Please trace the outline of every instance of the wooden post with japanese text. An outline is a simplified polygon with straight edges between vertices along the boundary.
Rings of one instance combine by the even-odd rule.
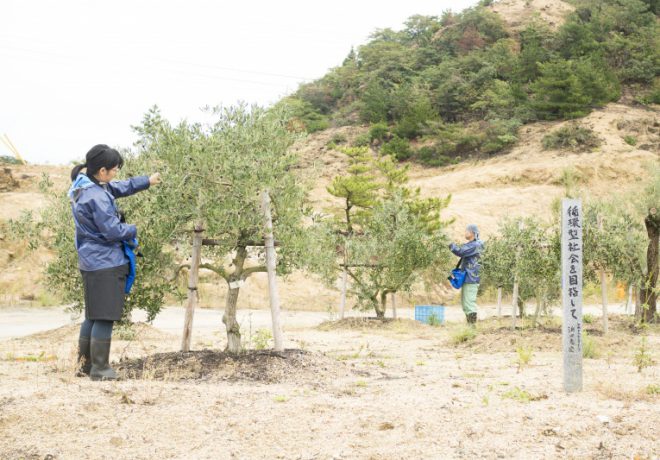
[[[582,329],[583,257],[582,228],[583,220],[581,200],[577,199],[562,199],[562,208],[561,256],[562,262],[562,290],[563,312],[562,330],[563,346],[563,382],[564,390],[569,393],[581,391],[583,382],[582,355]]]

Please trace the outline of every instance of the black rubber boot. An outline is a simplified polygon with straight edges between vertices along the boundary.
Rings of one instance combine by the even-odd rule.
[[[91,369],[90,341],[90,337],[79,337],[79,343],[77,364],[76,377],[82,377],[89,376]]]
[[[90,343],[91,361],[92,364],[90,373],[90,377],[92,381],[107,380],[116,380],[118,377],[115,371],[109,366],[109,359],[111,343],[111,339],[98,339],[92,338]]]
[[[476,324],[477,320],[477,313],[470,313],[467,315],[466,316],[468,324]]]

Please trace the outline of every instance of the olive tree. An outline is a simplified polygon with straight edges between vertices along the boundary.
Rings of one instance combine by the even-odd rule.
[[[518,306],[521,317],[525,314],[525,302],[532,298],[536,300],[536,308],[534,314],[534,324],[537,324],[539,313],[547,311],[548,306],[560,297],[560,244],[558,226],[545,223],[534,217],[527,218],[507,219],[500,222],[497,235],[485,241],[485,250],[482,257],[483,270],[482,283],[487,286],[501,287],[510,294],[514,281],[518,281]]]
[[[377,317],[382,319],[385,315],[387,294],[402,291],[409,291],[425,269],[436,263],[442,263],[450,257],[447,247],[448,238],[441,229],[431,230],[420,217],[412,202],[404,198],[400,192],[381,201],[374,207],[373,212],[363,228],[364,233],[353,241],[351,258],[347,270],[354,283],[354,292],[358,301],[358,307],[364,309],[374,309]]]
[[[364,309],[374,309],[378,318],[384,318],[388,294],[410,290],[425,270],[434,264],[445,262],[449,259],[449,252],[446,248],[446,237],[443,230],[446,225],[440,218],[440,213],[448,204],[450,198],[420,198],[420,190],[407,188],[407,167],[400,166],[390,155],[373,156],[367,148],[343,149],[349,160],[349,168],[346,175],[336,177],[328,189],[329,193],[342,199],[341,208],[335,209],[336,217],[328,222],[334,229],[336,247],[340,248],[341,260],[338,265],[353,281],[352,293],[356,298],[358,307]]]
[[[205,242],[210,245],[203,257],[209,261],[199,265],[217,274],[229,287],[223,319],[228,337],[227,351],[240,352],[241,342],[240,327],[235,317],[241,284],[252,274],[267,271],[263,260],[264,224],[259,198],[262,191],[267,189],[271,197],[274,232],[279,243],[278,274],[286,274],[310,258],[307,246],[310,237],[303,227],[305,188],[294,171],[298,159],[290,148],[296,137],[287,127],[287,114],[280,108],[269,110],[241,105],[212,111],[216,122],[207,126],[183,122],[174,127],[161,117],[157,110],[150,111],[135,129],[140,136],[138,152],[127,165],[129,170],[153,169],[162,171],[165,184],[153,194],[142,196],[139,204],[143,212],[158,217],[153,225],[166,227],[170,233],[170,240],[178,247],[188,247],[192,227],[202,227],[210,237]]]
[[[608,200],[595,200],[587,203],[585,207],[584,242],[585,278],[595,280],[598,270],[610,272],[615,279],[638,287],[638,304],[635,315],[638,319],[646,322],[654,320],[657,314],[658,240],[658,230],[660,223],[657,211],[657,204],[660,200],[660,168],[652,165],[648,168],[649,174],[645,179],[641,188],[633,190],[630,194],[622,194]]]

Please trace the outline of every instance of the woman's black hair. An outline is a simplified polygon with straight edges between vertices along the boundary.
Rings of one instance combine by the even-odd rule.
[[[103,144],[98,144],[93,147],[87,152],[85,163],[75,166],[71,172],[71,180],[74,181],[82,169],[86,168],[86,174],[93,182],[97,183],[97,181],[94,177],[103,166],[108,170],[118,167],[120,168],[123,166],[124,160],[117,150],[113,149],[107,145]]]

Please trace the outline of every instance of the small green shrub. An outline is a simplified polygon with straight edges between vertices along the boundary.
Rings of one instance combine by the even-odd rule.
[[[272,339],[272,334],[270,330],[261,328],[257,330],[252,338],[252,342],[254,349],[259,350],[263,350],[269,347],[270,342]]]
[[[480,149],[482,152],[491,155],[502,151],[514,145],[518,140],[517,133],[519,128],[523,123],[519,120],[514,118],[510,120],[495,120],[491,121],[485,131],[484,138],[481,144]]]
[[[594,133],[590,128],[582,127],[575,123],[571,123],[543,137],[542,144],[545,149],[565,149],[580,152],[589,151],[599,146],[601,142],[599,138]]]
[[[528,403],[533,400],[533,396],[529,392],[518,387],[514,387],[503,394],[502,397]]]
[[[595,319],[593,315],[591,314],[584,314],[583,317],[583,322],[586,324],[591,324],[593,323]]]
[[[22,164],[21,161],[16,158],[12,156],[4,155],[0,155],[0,164],[18,165]]]
[[[643,369],[652,366],[654,362],[649,352],[647,345],[647,337],[643,336],[641,341],[640,346],[636,351],[633,359],[633,363],[637,368],[639,373],[641,373]]]
[[[587,335],[585,330],[582,337],[582,352],[583,358],[590,359],[594,359],[598,358],[599,354],[596,343],[593,338]]]
[[[439,167],[446,166],[452,164],[456,164],[459,160],[456,158],[452,158],[448,156],[441,154],[436,147],[429,146],[425,146],[418,149],[415,155],[422,164],[429,166],[435,167]]]
[[[645,388],[645,392],[650,395],[660,395],[660,385],[658,384],[650,384]]]
[[[341,133],[335,133],[331,138],[329,142],[329,143],[333,143],[336,145],[346,143],[347,139],[345,135]]]
[[[131,341],[136,338],[136,332],[132,324],[124,322],[120,322],[115,326],[114,333],[116,337],[120,340]]]
[[[635,136],[627,135],[624,137],[624,141],[629,145],[634,146],[637,144],[637,139]]]
[[[640,102],[647,105],[650,104],[660,104],[660,88],[658,88],[639,98],[639,102]]]
[[[372,125],[369,131],[369,138],[371,142],[374,142],[375,140],[382,141],[389,135],[389,128],[386,123],[377,123]]]
[[[522,368],[526,366],[530,363],[533,356],[533,350],[531,347],[521,346],[516,349],[517,355],[518,372]]]
[[[456,345],[467,342],[472,340],[476,337],[477,333],[475,328],[468,326],[464,326],[457,330],[451,335],[451,339],[452,343]]]
[[[393,155],[397,160],[401,161],[409,159],[412,155],[412,151],[408,140],[401,138],[395,135],[391,140],[384,145],[381,150],[383,154],[388,155]]]
[[[439,326],[442,324],[439,318],[434,314],[433,314],[429,316],[427,324],[428,324],[435,327]]]
[[[371,141],[370,135],[368,133],[364,133],[357,136],[352,143],[353,148],[354,147],[364,147],[370,145]]]

